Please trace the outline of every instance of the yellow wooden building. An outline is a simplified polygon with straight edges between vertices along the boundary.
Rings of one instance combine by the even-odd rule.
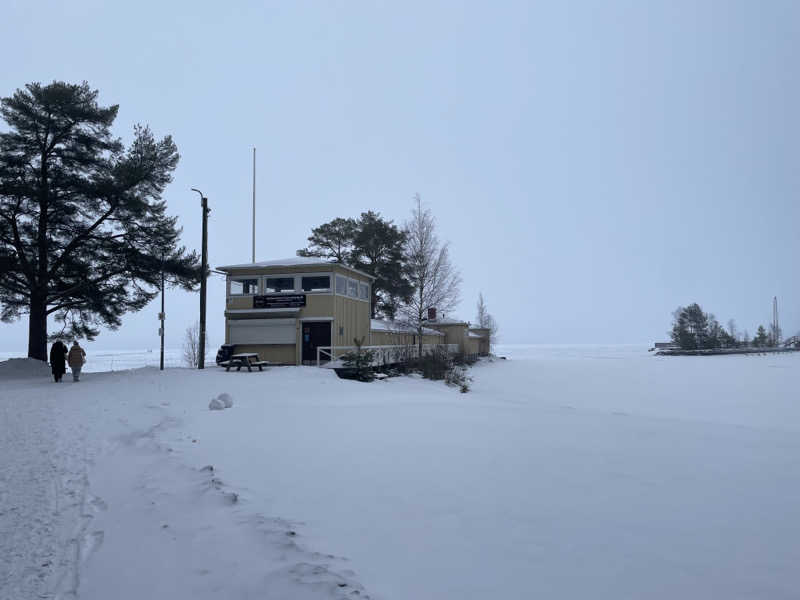
[[[384,357],[397,356],[396,350],[406,348],[415,353],[419,340],[417,330],[406,325],[370,318],[373,277],[350,267],[318,258],[293,257],[285,259],[218,267],[226,276],[225,343],[234,347],[236,353],[257,353],[262,361],[285,365],[316,364],[334,359],[353,349],[357,343],[376,350]],[[436,318],[435,311],[431,311],[422,333],[423,350],[445,345],[449,352],[476,356],[489,354],[488,331],[471,328],[467,322]]]
[[[218,269],[226,274],[225,343],[235,345],[236,352],[255,352],[264,360],[278,364],[317,364],[317,348],[352,346],[355,338],[369,344],[371,286],[373,277],[344,265],[317,258],[294,257],[288,259],[223,266]]]

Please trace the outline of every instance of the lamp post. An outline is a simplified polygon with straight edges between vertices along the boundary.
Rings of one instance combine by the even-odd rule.
[[[206,334],[206,292],[207,266],[207,221],[210,210],[207,203],[207,199],[200,190],[191,187],[191,190],[196,192],[201,196],[202,218],[202,239],[201,262],[200,304],[200,319],[198,369],[204,369],[205,348]]]

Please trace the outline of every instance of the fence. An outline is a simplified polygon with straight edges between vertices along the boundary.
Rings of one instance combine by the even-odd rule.
[[[401,363],[416,359],[419,355],[419,345],[377,345],[375,346],[361,346],[361,350],[373,351],[375,356],[372,363],[372,367]],[[333,361],[352,351],[358,351],[358,346],[319,346],[317,350],[317,366]],[[423,344],[422,349],[423,356],[439,348],[443,348],[450,354],[456,354],[459,348],[457,344]]]

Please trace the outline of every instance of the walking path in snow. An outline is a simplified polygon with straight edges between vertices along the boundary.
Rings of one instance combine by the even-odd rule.
[[[81,539],[89,521],[87,469],[90,463],[87,439],[87,427],[76,412],[59,401],[48,384],[16,381],[3,381],[3,390],[0,394],[0,455],[3,464],[0,470],[0,599],[52,598],[56,590],[75,591]],[[14,395],[24,390],[24,401],[13,401]]]

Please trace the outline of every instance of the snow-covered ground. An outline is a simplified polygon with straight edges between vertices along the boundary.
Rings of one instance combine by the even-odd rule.
[[[298,598],[458,599],[481,598],[796,598],[800,584],[800,354],[769,356],[653,357],[642,347],[515,346],[497,349],[511,359],[476,365],[471,393],[411,377],[368,383],[339,380],[331,371],[310,367],[274,368],[262,373],[146,369],[88,374],[78,383],[53,384],[45,375],[0,368],[0,599],[37,598]],[[233,396],[233,407],[209,411],[209,400],[223,391]]]

